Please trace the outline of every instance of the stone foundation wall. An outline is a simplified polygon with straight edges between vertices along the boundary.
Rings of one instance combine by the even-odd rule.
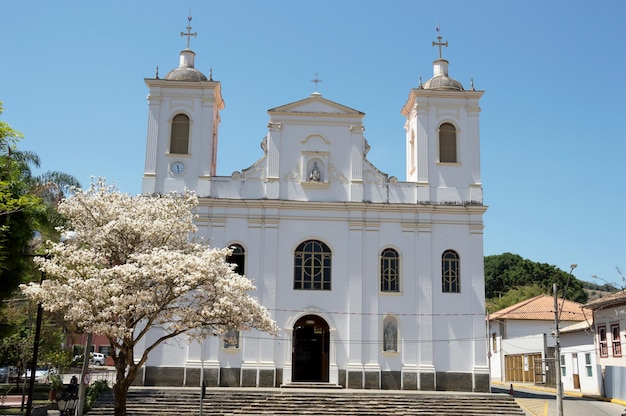
[[[379,372],[373,371],[360,372],[348,371],[340,369],[338,373],[338,384],[344,388],[359,389],[405,390],[479,392],[490,392],[490,379],[489,374],[480,374],[449,372],[425,373],[414,372],[384,371]],[[283,370],[240,368],[210,368],[204,370],[204,379],[207,387],[280,387],[283,382]],[[197,368],[165,367],[146,367],[143,385],[148,386],[179,386],[192,387],[201,385],[201,370]],[[142,385],[141,379],[137,378],[133,384]]]

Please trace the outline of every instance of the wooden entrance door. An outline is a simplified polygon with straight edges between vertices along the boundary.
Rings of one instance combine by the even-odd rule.
[[[572,370],[573,376],[573,385],[574,389],[579,389],[580,391],[580,386],[579,367],[577,353],[573,353],[572,356],[573,372]]]
[[[329,356],[330,334],[329,327],[325,320],[318,316],[314,315],[308,315],[299,319],[294,326],[293,335],[292,366],[292,380],[295,382],[329,382]]]

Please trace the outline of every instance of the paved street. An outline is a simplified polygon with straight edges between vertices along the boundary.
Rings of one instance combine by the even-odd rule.
[[[563,412],[565,416],[621,416],[626,413],[626,406],[622,404],[613,403],[603,400],[599,400],[587,397],[580,397],[568,395],[567,391],[563,401]],[[535,389],[530,386],[527,388],[515,386],[514,391],[514,396],[516,400],[524,410],[528,416],[556,416],[557,412],[555,394],[553,390],[543,388]],[[509,389],[503,384],[491,388],[494,393],[508,393]]]

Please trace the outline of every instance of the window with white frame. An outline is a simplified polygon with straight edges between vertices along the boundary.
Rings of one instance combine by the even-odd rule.
[[[459,271],[460,267],[459,262],[459,254],[452,250],[445,250],[442,255],[442,292],[447,293],[460,293],[460,280]]]
[[[173,154],[188,154],[189,141],[190,123],[189,117],[184,114],[177,114],[173,119],[171,125],[170,147],[169,152]]]
[[[593,372],[591,360],[591,353],[585,353],[585,363],[586,373],[588,377],[592,377],[593,376]]]
[[[231,264],[236,264],[235,272],[240,275],[245,275],[245,254],[246,256],[245,250],[243,246],[239,244],[234,244],[229,247],[232,251],[231,255],[227,256],[226,261]]]
[[[439,162],[444,163],[457,163],[457,135],[456,128],[451,123],[442,123],[439,129]]]
[[[400,270],[399,265],[399,256],[397,251],[392,248],[385,248],[380,255],[380,288],[381,292],[400,292],[399,279],[399,274]]]
[[[599,353],[600,357],[608,357],[608,351],[607,338],[606,327],[607,326],[603,325],[597,327],[597,332],[599,349]]]
[[[294,253],[294,290],[331,290],[331,264],[332,254],[328,246],[322,242],[314,240],[309,240],[300,244],[296,249]]]
[[[615,323],[617,324],[611,324],[612,347],[612,353],[614,357],[621,357],[622,355],[621,347],[620,332],[620,328],[619,323]]]

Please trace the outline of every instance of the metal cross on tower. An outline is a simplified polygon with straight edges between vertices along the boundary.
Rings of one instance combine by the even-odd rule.
[[[190,14],[188,17],[188,26],[186,27],[187,31],[187,33],[183,32],[181,32],[181,37],[186,36],[187,36],[187,49],[191,48],[190,47],[190,37],[197,37],[197,32],[191,33],[191,22],[192,18]]]
[[[439,52],[439,59],[442,59],[442,48],[440,47],[444,46],[446,47],[448,46],[448,42],[447,41],[444,43],[441,42],[442,38],[440,34],[440,29],[439,24],[436,28],[436,30],[438,34],[437,38],[438,40],[438,42],[432,42],[432,46],[438,46]]]
[[[318,73],[315,73],[315,78],[310,81],[315,84],[315,92],[318,92],[318,84],[322,82],[324,82],[318,77]]]

